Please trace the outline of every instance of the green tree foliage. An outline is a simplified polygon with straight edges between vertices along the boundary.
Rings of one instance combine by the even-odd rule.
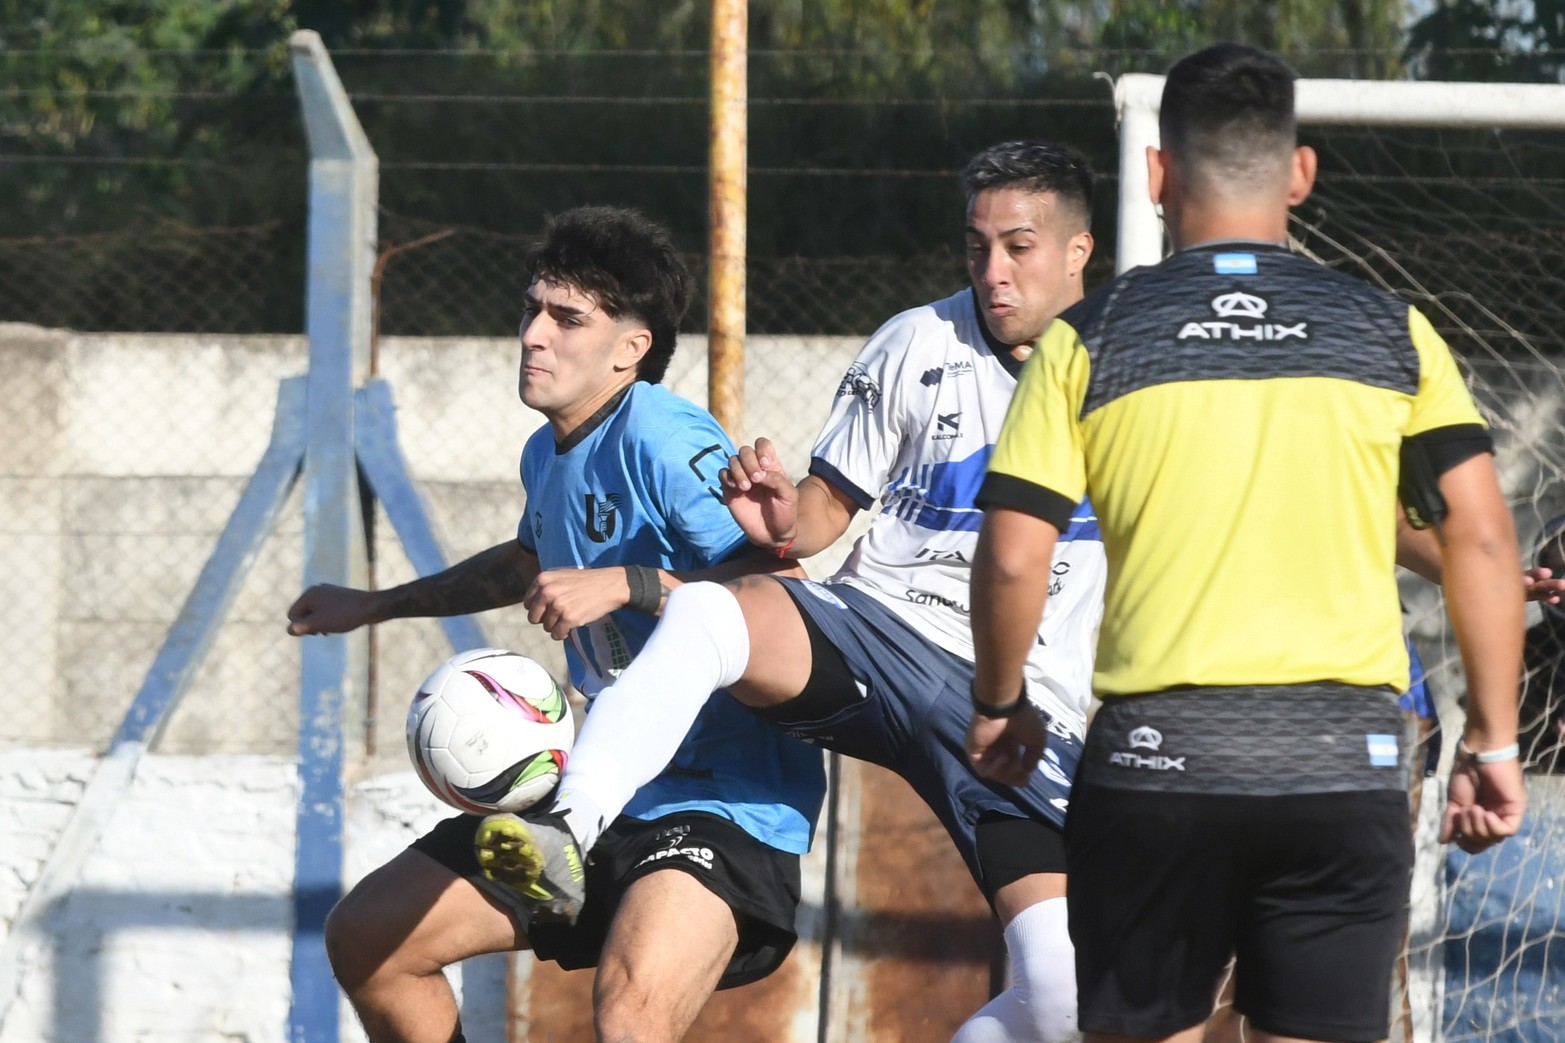
[[[1565,82],[1565,0],[1533,0],[1529,4],[1499,0],[1442,0],[1435,9],[1416,22],[1409,35],[1404,58],[1419,78],[1453,81]]]
[[[300,26],[322,33],[382,162],[383,239],[401,242],[447,224],[513,234],[535,228],[541,214],[587,200],[640,205],[671,223],[683,247],[699,253],[705,237],[709,0],[0,0],[0,192],[22,204],[0,209],[0,237],[79,235],[164,225],[273,227],[288,256],[252,278],[268,283],[269,326],[296,329],[304,215],[304,143],[285,41]],[[1073,141],[1109,170],[1116,152],[1109,93],[1096,72],[1162,71],[1175,57],[1216,38],[1238,39],[1281,51],[1304,75],[1402,75],[1401,55],[1428,77],[1558,79],[1565,0],[1447,0],[1402,37],[1402,0],[750,0],[750,244],[754,257],[910,256],[955,242],[954,173],[977,148],[1011,137],[1044,136]],[[106,256],[99,286],[134,264]],[[1112,200],[1099,206],[1099,236],[1111,241]],[[210,266],[209,253],[187,259],[191,271]]]

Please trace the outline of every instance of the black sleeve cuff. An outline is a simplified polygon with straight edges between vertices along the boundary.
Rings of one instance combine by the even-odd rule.
[[[1494,444],[1491,432],[1480,424],[1461,424],[1432,429],[1411,437],[1409,441],[1416,443],[1422,448],[1436,478],[1465,461],[1482,453],[1494,453]]]
[[[831,464],[817,457],[812,457],[808,473],[820,478],[849,497],[861,510],[870,510],[876,497],[860,489]]]
[[[987,474],[976,498],[976,504],[981,508],[1000,507],[1015,510],[1044,520],[1062,532],[1068,530],[1077,502],[1049,488],[1009,475],[991,472]]]

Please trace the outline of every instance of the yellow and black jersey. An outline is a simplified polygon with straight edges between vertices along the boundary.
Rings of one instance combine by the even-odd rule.
[[[1153,266],[1131,270],[1067,311],[1048,328],[1020,378],[978,502],[1020,510],[1056,523],[1085,495],[1095,504],[1110,568],[1093,686],[1104,697],[1176,687],[1337,682],[1404,689],[1409,682],[1394,568],[1399,453],[1405,439],[1458,432],[1488,449],[1488,436],[1446,344],[1420,312],[1394,295],[1274,246],[1223,242],[1189,249]]]

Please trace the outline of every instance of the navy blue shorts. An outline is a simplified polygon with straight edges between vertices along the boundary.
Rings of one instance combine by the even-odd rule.
[[[991,899],[996,889],[1029,872],[1064,872],[1062,849],[1048,837],[1036,846],[1035,865],[1018,867],[1013,859],[1001,876],[992,859],[980,859],[979,820],[1028,819],[1042,824],[1056,837],[1063,828],[1071,784],[1080,756],[1080,741],[1058,722],[1051,722],[1049,743],[1043,760],[1027,788],[1018,789],[982,780],[971,771],[965,750],[965,734],[972,715],[971,695],[972,664],[928,641],[877,600],[848,585],[780,579],[811,628],[837,650],[852,677],[854,691],[843,692],[824,715],[821,699],[805,697],[759,713],[792,736],[850,757],[883,766],[906,780],[943,823],[978,885]],[[816,652],[816,673],[822,669],[820,652]]]

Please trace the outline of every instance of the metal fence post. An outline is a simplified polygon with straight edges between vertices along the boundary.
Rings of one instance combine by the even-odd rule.
[[[307,296],[306,326],[309,343],[304,491],[305,533],[304,583],[362,584],[365,571],[364,534],[354,450],[353,391],[367,374],[371,319],[370,282],[374,259],[378,163],[317,32],[302,30],[292,35],[290,48],[310,149]],[[299,766],[301,787],[298,807],[289,1037],[291,1043],[335,1043],[339,1039],[337,990],[329,969],[322,936],[325,917],[341,892],[345,723],[363,702],[364,636],[332,635],[305,639],[301,651]]]

